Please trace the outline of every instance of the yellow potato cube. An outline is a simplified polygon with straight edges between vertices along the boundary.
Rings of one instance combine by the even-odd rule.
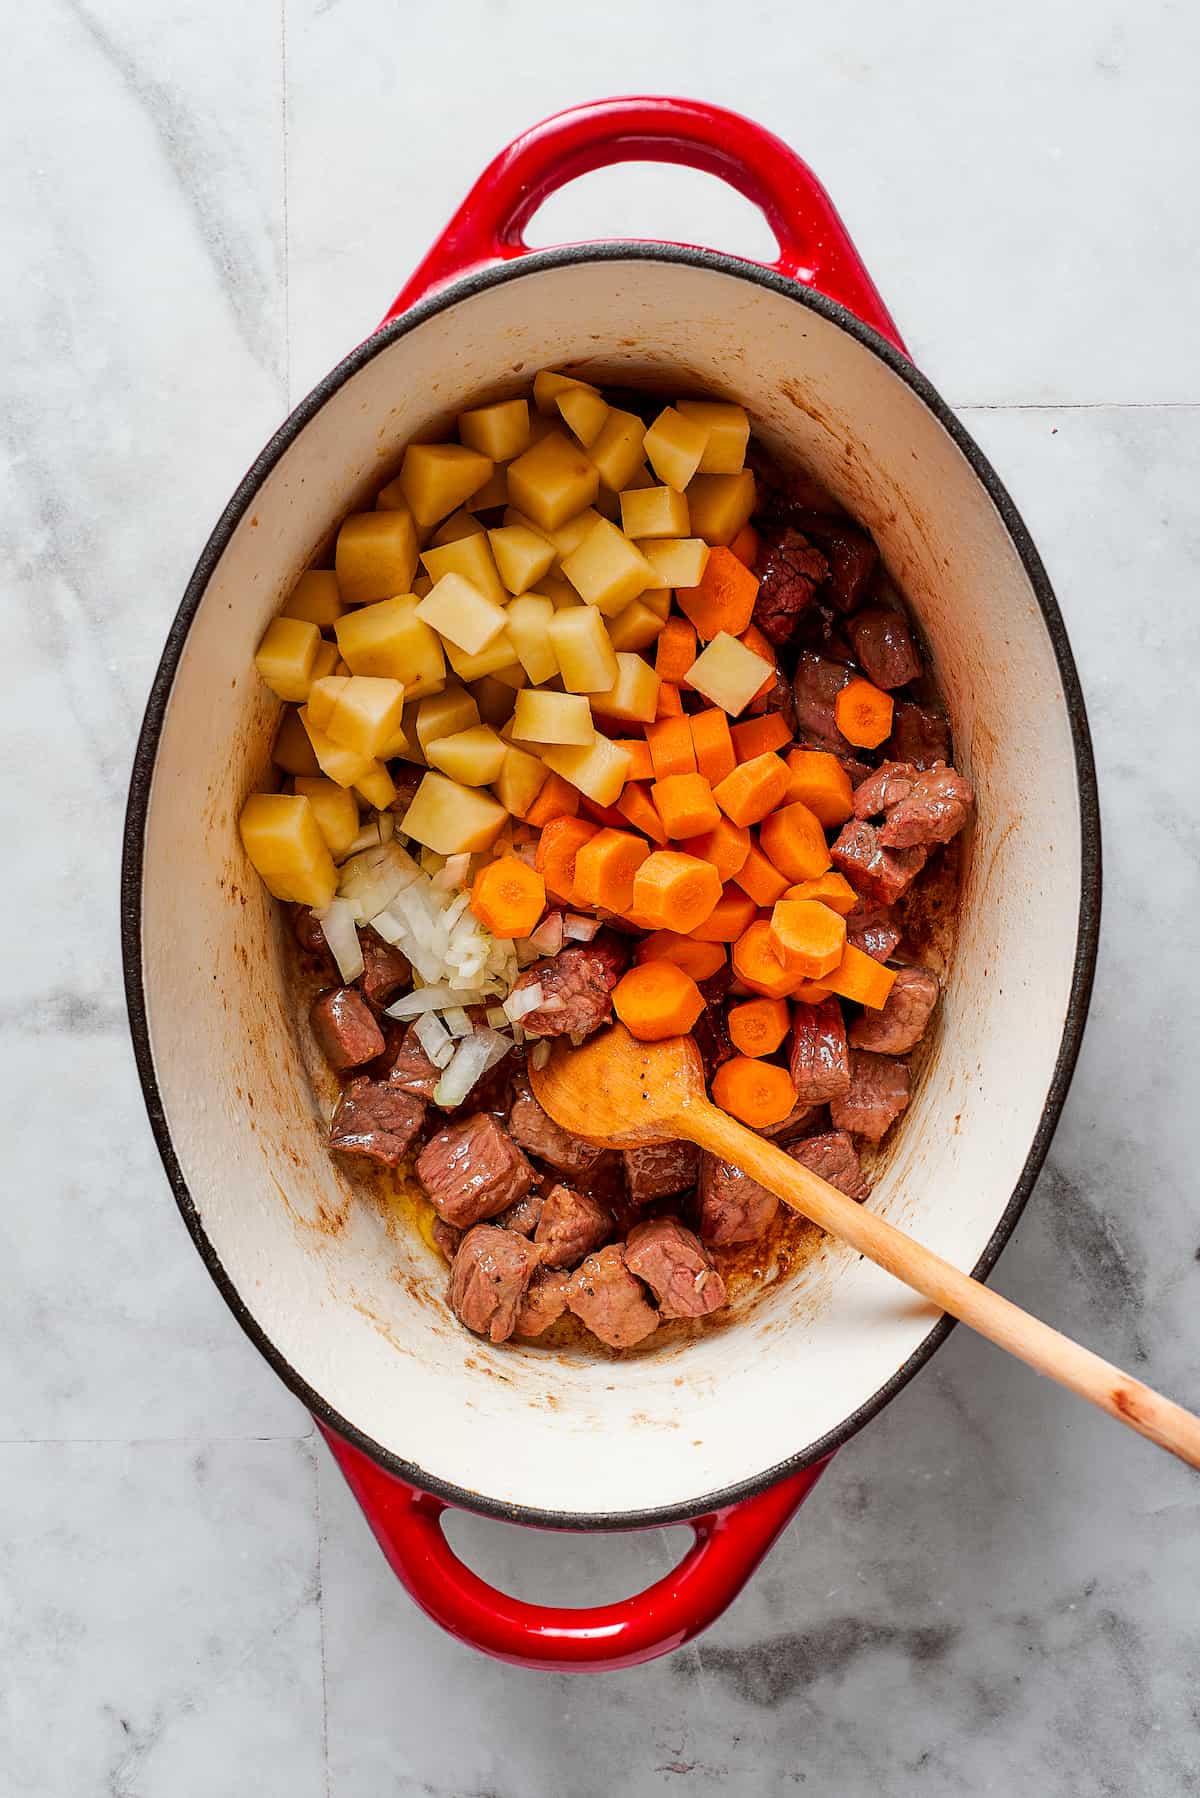
[[[528,402],[523,397],[496,402],[461,413],[458,418],[458,433],[463,444],[491,459],[493,463],[506,462],[521,454],[529,445],[530,427]]]
[[[340,654],[353,673],[397,679],[404,685],[407,699],[416,699],[439,690],[445,676],[445,659],[439,635],[417,615],[420,602],[414,595],[393,597],[345,615],[334,625]]]
[[[525,593],[550,571],[556,556],[555,546],[533,528],[515,524],[492,529],[488,534],[494,560],[505,587],[510,594],[520,595]]]
[[[314,681],[308,697],[306,712],[307,719],[320,730],[327,732],[329,723],[338,701],[349,682],[350,676],[329,675]]]
[[[549,775],[550,771],[541,759],[513,745],[506,745],[505,758],[493,789],[500,802],[511,815],[522,818],[532,805]]]
[[[313,674],[314,682],[335,672],[340,660],[336,644],[331,642],[322,641],[314,661]]]
[[[640,598],[632,602],[613,618],[607,621],[607,630],[614,648],[617,652],[642,650],[655,643],[662,630],[665,619]],[[669,606],[670,593],[666,595]]]
[[[336,578],[343,603],[358,606],[409,592],[417,564],[417,535],[414,521],[407,508],[356,514],[346,519],[338,533],[335,551]]]
[[[607,690],[616,681],[618,669],[616,657],[599,611],[592,605],[556,610],[550,624],[551,639],[555,650],[564,687],[568,693],[581,694]]]
[[[288,774],[303,776],[316,776],[319,772],[319,766],[309,738],[297,710],[288,706],[284,711],[271,753],[272,762]]]
[[[437,529],[430,540],[430,545],[434,549],[455,543],[464,538],[484,534],[484,526],[467,509],[461,508],[450,515]],[[424,562],[426,556],[422,555],[420,559]]]
[[[665,585],[670,588],[699,586],[707,562],[709,550],[706,542],[699,536],[672,539],[644,540],[638,543],[639,548]]]
[[[507,467],[496,466],[492,475],[466,502],[466,509],[471,513],[503,507],[507,504],[508,494]]]
[[[518,693],[512,715],[512,735],[524,743],[589,745],[594,733],[589,700],[581,695],[527,687]]]
[[[672,591],[668,588],[646,589],[640,597],[640,603],[645,606],[657,616],[661,622],[665,622],[670,614],[673,596]]]
[[[637,491],[653,487],[657,484],[649,469],[644,463],[640,463],[633,471],[624,485],[624,491]]]
[[[459,783],[436,770],[431,770],[424,777],[405,815],[402,829],[407,837],[443,855],[480,852],[491,847],[507,820],[508,812],[495,798]]]
[[[620,495],[622,531],[632,539],[669,539],[686,537],[690,530],[688,502],[684,495],[667,486],[653,486],[643,489],[627,490]]]
[[[450,641],[446,641],[446,653],[452,667],[460,679],[469,682],[510,669],[518,662],[515,646],[506,628],[481,651],[472,655],[460,649]]]
[[[521,528],[529,531],[550,543],[553,549],[553,541],[550,532],[535,524],[533,520],[516,508],[510,505],[505,508],[502,519],[502,528]],[[557,549],[554,553],[554,562],[557,563]]]
[[[534,402],[539,413],[552,416],[556,413],[558,396],[567,390],[578,389],[597,395],[598,390],[590,384],[579,379],[550,370],[544,370],[535,375],[533,385]]]
[[[502,769],[507,746],[491,726],[480,724],[429,743],[427,759],[430,765],[465,785],[472,787],[489,785],[497,779]]]
[[[469,729],[480,722],[480,714],[474,697],[456,682],[448,682],[442,692],[421,700],[417,708],[414,727],[417,743],[426,754],[431,743],[439,739]]]
[[[687,489],[692,531],[710,545],[728,545],[751,516],[756,504],[754,474],[748,468],[737,474],[698,474]]]
[[[728,632],[720,632],[701,653],[687,673],[687,684],[732,716],[737,716],[757,693],[764,680],[764,660]]]
[[[367,676],[351,676],[337,695],[327,721],[321,724],[310,701],[309,710],[314,719],[335,741],[372,759],[398,754],[402,741],[402,724],[405,689],[398,680]]]
[[[331,570],[310,570],[301,575],[281,611],[280,616],[304,620],[314,624],[320,629],[332,626],[345,609],[341,599],[336,573]]]
[[[581,448],[559,432],[551,432],[509,465],[508,474],[509,495],[514,506],[527,515],[535,527],[545,530],[554,529],[592,503],[598,490],[599,476],[596,469]]]
[[[593,390],[580,386],[565,389],[556,395],[556,405],[562,417],[574,435],[585,448],[591,445],[599,435],[606,421],[609,408],[601,395]]]
[[[341,788],[325,777],[302,777],[295,780],[296,793],[308,799],[321,834],[332,856],[339,860],[347,855],[359,829],[359,811],[353,793]]]
[[[486,675],[474,681],[471,691],[477,704],[479,715],[483,721],[498,731],[508,723],[513,713],[516,691],[495,675]]]
[[[518,661],[510,665],[496,670],[494,674],[485,678],[492,679],[515,692],[525,688],[528,683],[528,678],[524,668]]]
[[[553,574],[542,578],[535,590],[539,596],[550,598],[556,610],[566,607],[577,607],[585,604],[577,592],[561,575]]]
[[[562,570],[585,601],[608,615],[615,615],[655,581],[655,572],[637,547],[607,520],[598,518],[577,548],[563,557]]]
[[[618,678],[607,691],[594,693],[590,697],[595,711],[602,716],[622,721],[650,723],[655,719],[659,696],[660,678],[651,665],[635,652],[617,652]]]
[[[313,808],[307,797],[263,793],[248,797],[239,818],[239,831],[248,859],[274,897],[323,909],[328,906],[336,891],[337,875],[330,852],[322,836]]]
[[[448,572],[436,579],[431,593],[417,605],[417,617],[436,630],[446,644],[469,656],[479,655],[504,629],[506,618],[503,607],[458,573]]]
[[[306,706],[299,715],[311,742],[320,770],[340,787],[353,787],[372,765],[372,759],[335,742],[312,718]]]
[[[406,697],[401,728],[405,743],[394,753],[404,759],[418,765],[425,765],[426,757],[417,735],[417,721],[419,706],[425,702],[421,700],[414,701]]]
[[[435,585],[448,573],[458,574],[487,598],[501,606],[507,603],[509,595],[495,564],[488,535],[480,525],[476,531],[442,546],[428,549],[422,553],[421,560]]]
[[[601,516],[616,524],[620,523],[621,514],[619,496],[615,494],[602,483],[598,491],[594,509]]]
[[[560,671],[550,636],[550,622],[556,610],[551,599],[527,592],[512,601],[507,609],[508,630],[527,678],[537,686],[551,680]]]
[[[420,573],[413,580],[413,597],[420,599],[427,597],[434,584],[431,578],[426,573]]]
[[[573,785],[595,804],[611,807],[618,799],[628,776],[630,753],[599,733],[595,733],[591,746],[552,746],[543,751],[543,760],[549,768]]]
[[[644,457],[645,426],[637,415],[610,407],[604,427],[587,452],[605,487],[616,494],[628,489]]]
[[[316,624],[300,619],[279,616],[272,621],[262,639],[254,659],[257,671],[266,684],[277,696],[286,701],[301,702],[306,699],[313,680],[314,666],[321,643],[320,633]]]
[[[736,474],[744,467],[750,428],[749,419],[743,407],[732,403],[684,399],[677,402],[677,411],[708,431],[708,438],[698,469],[700,474]]]
[[[364,772],[354,783],[356,791],[371,805],[379,810],[386,810],[396,797],[397,790],[389,772],[382,761],[372,761]]]
[[[375,505],[377,510],[408,510],[408,503],[402,490],[400,481],[397,476],[380,489],[376,497]]]
[[[494,468],[491,459],[464,445],[441,443],[437,444],[410,444],[406,449],[399,477],[400,486],[416,524],[423,529],[431,527],[465,502],[491,477]]]
[[[589,506],[554,529],[545,531],[544,535],[551,541],[560,559],[576,550],[601,516],[595,508]]]
[[[686,417],[671,407],[665,407],[645,434],[645,452],[657,476],[670,487],[682,492],[697,472],[707,443],[708,432],[704,426]]]

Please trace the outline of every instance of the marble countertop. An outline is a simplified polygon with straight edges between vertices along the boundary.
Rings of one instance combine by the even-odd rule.
[[[151,1144],[126,1038],[115,927],[119,836],[131,749],[163,635],[197,553],[236,479],[292,403],[375,322],[480,166],[518,129],[573,100],[636,88],[699,94],[744,109],[794,141],[829,185],[916,357],[997,463],[1045,554],[1078,655],[1095,733],[1105,825],[1106,904],[1096,1000],[1076,1081],[1043,1178],[995,1278],[999,1288],[1166,1390],[1195,1403],[1200,1226],[1192,1149],[1200,1004],[1196,760],[1200,444],[1199,13],[1168,0],[1076,6],[1024,0],[978,15],[955,4],[799,6],[763,0],[736,16],[706,0],[563,11],[539,0],[466,0],[422,10],[377,0],[62,0],[24,9],[0,59],[5,352],[0,371],[4,615],[15,649],[0,719],[8,910],[2,937],[5,1204],[0,1219],[0,1786],[5,1798],[512,1798],[814,1793],[839,1798],[959,1798],[962,1793],[1168,1798],[1200,1788],[1196,1671],[1200,1640],[1200,1483],[1183,1469],[960,1331],[921,1377],[843,1453],[747,1592],[699,1645],[644,1670],[590,1681],[526,1674],[471,1656],[422,1619],[389,1575],[304,1413],[250,1350],[186,1239]],[[654,233],[761,251],[764,229],[741,201],[704,178],[662,170],[595,176],[552,202],[534,237]],[[462,1517],[453,1539],[502,1585],[559,1601],[622,1595],[662,1571],[682,1535],[552,1540]]]

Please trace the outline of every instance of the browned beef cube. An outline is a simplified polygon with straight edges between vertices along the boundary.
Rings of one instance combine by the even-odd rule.
[[[888,690],[902,686],[919,677],[922,671],[922,663],[907,622],[901,613],[881,606],[866,606],[848,621],[846,628],[856,657],[875,686]]]
[[[625,1246],[625,1265],[649,1286],[658,1300],[661,1317],[689,1317],[706,1315],[726,1303],[725,1285],[700,1239],[674,1216],[659,1216],[637,1225],[630,1233]]]
[[[907,797],[919,775],[919,770],[907,763],[889,761],[872,771],[854,787],[854,816],[860,820],[874,818],[884,813],[890,806]]]
[[[340,1072],[361,1066],[382,1053],[385,1047],[383,1033],[361,994],[352,987],[341,987],[318,995],[310,1008],[310,1023],[319,1046],[333,1068]]]
[[[817,586],[827,579],[830,571],[825,557],[801,534],[788,525],[767,527],[761,540],[756,565],[760,583],[754,606],[753,621],[771,643],[780,646],[790,642],[798,618],[812,603]]]
[[[850,1087],[845,1094],[831,1102],[830,1113],[835,1127],[874,1142],[879,1141],[909,1103],[910,1081],[908,1065],[887,1055],[852,1048],[850,1055]]]
[[[332,966],[333,960],[321,924],[309,906],[297,905],[292,910],[291,918],[293,933],[300,948],[307,954],[318,958]]]
[[[846,1032],[841,1006],[836,997],[831,997],[817,1005],[797,1003],[793,1008],[789,1069],[800,1102],[808,1106],[822,1104],[845,1092],[849,1085],[849,1065]]]
[[[387,809],[402,816],[408,809],[424,776],[425,769],[410,762],[395,762],[392,766],[392,778],[397,792]]]
[[[613,1243],[590,1255],[570,1277],[567,1286],[567,1306],[602,1341],[614,1348],[625,1348],[640,1342],[658,1327],[659,1313],[647,1302],[645,1286],[628,1270],[621,1245]]]
[[[499,1344],[513,1333],[522,1299],[540,1259],[538,1251],[520,1235],[485,1223],[473,1226],[462,1239],[451,1266],[448,1300],[453,1311],[466,1328]]]
[[[847,942],[864,953],[881,962],[887,962],[901,939],[902,932],[890,907],[860,902],[846,917]]]
[[[863,899],[884,905],[892,904],[903,895],[924,866],[928,852],[924,848],[892,849],[882,845],[877,827],[866,821],[852,820],[844,826],[831,847],[830,854],[834,867],[845,875]]]
[[[680,1140],[653,1144],[623,1151],[628,1194],[632,1203],[639,1205],[688,1190],[696,1184],[699,1172],[699,1150],[694,1144]]]
[[[392,1061],[389,1077],[395,1086],[430,1101],[440,1078],[440,1071],[429,1058],[417,1037],[415,1025],[410,1023],[404,1032]]]
[[[542,1251],[543,1259],[547,1266],[568,1269],[576,1267],[587,1255],[602,1245],[613,1232],[612,1214],[595,1199],[564,1184],[553,1186],[546,1196],[535,1232],[535,1241]]]
[[[705,1152],[702,1156],[699,1186],[699,1234],[703,1240],[720,1246],[754,1240],[765,1232],[775,1218],[779,1204],[779,1199],[739,1168]]]
[[[508,1127],[515,1140],[530,1154],[573,1179],[582,1179],[594,1168],[605,1151],[564,1130],[544,1110],[533,1093],[527,1077],[522,1074],[514,1080],[513,1098]]]
[[[948,721],[941,712],[925,705],[906,701],[895,703],[892,730],[887,743],[887,754],[895,761],[909,763],[921,770],[930,767],[936,762],[950,762],[950,734]]]
[[[388,1081],[358,1076],[343,1089],[330,1126],[330,1147],[341,1152],[375,1159],[390,1167],[398,1165],[412,1144],[424,1121],[426,1107],[421,1099],[394,1086]]]
[[[359,980],[364,997],[374,1006],[384,1008],[404,988],[411,983],[411,967],[405,956],[397,949],[386,942],[368,927],[360,932],[360,941],[364,964],[364,970]]]
[[[841,613],[851,612],[860,604],[878,563],[878,553],[872,538],[845,519],[832,517],[816,511],[791,510],[788,517],[793,526],[818,545],[829,565],[829,576],[820,596]]]
[[[903,851],[950,841],[966,824],[974,803],[974,794],[970,783],[952,767],[939,764],[919,774],[905,797],[888,808],[879,833],[879,840],[886,849]]]
[[[775,1124],[756,1127],[756,1133],[769,1138],[782,1145],[795,1136],[817,1127],[818,1121],[824,1115],[823,1108],[798,1101],[786,1117]]]
[[[811,649],[804,649],[798,655],[793,683],[798,736],[808,745],[841,754],[853,752],[837,726],[835,712],[836,697],[851,677],[851,672],[845,663],[832,660]]]
[[[535,1187],[496,1216],[496,1222],[499,1226],[529,1237],[533,1236],[539,1222],[545,1202],[545,1195]]]
[[[447,1223],[439,1217],[435,1217],[430,1228],[430,1233],[435,1243],[448,1261],[452,1261],[462,1240],[463,1232],[458,1228]]]
[[[806,1138],[792,1145],[788,1151],[794,1159],[828,1182],[854,1201],[861,1202],[869,1196],[870,1184],[863,1175],[858,1154],[848,1134],[842,1129]]]
[[[416,1162],[416,1174],[440,1216],[463,1229],[497,1215],[525,1194],[534,1183],[533,1169],[517,1145],[491,1114],[477,1113],[438,1132],[426,1143]]]
[[[544,1004],[521,1020],[526,1032],[546,1037],[589,1034],[611,1017],[611,992],[629,963],[629,946],[612,932],[602,932],[590,943],[562,950],[558,955],[535,963],[521,974],[515,984],[518,991],[538,983],[542,989]]]
[[[566,1272],[540,1265],[533,1274],[521,1302],[514,1329],[514,1335],[529,1338],[539,1336],[563,1315],[567,1307],[567,1293],[569,1276]]]
[[[912,1049],[922,1036],[939,996],[938,980],[923,967],[911,966],[899,969],[885,1005],[880,1009],[865,1009],[849,1030],[849,1041],[854,1047],[878,1053],[901,1055]]]
[[[734,1055],[735,1051],[728,1029],[725,1001],[732,978],[731,970],[727,961],[716,973],[698,984],[705,1008],[693,1027],[692,1036],[700,1053],[704,1067],[706,1079],[710,1080],[717,1068]]]

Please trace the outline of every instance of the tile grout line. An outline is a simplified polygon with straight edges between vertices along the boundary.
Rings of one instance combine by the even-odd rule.
[[[316,1561],[320,1664],[321,1679],[323,1784],[325,1798],[331,1798],[331,1773],[329,1753],[329,1723],[326,1622],[323,1564],[323,1517],[321,1493],[321,1463],[314,1432],[313,1437],[306,1439],[312,1442],[312,1459],[314,1471],[314,1506],[316,1526]]]
[[[287,0],[280,0],[281,139],[282,213],[283,320],[285,361],[284,369],[286,410],[290,413],[292,406],[292,351],[290,329],[290,248],[288,138],[289,125],[288,102],[287,19]]]
[[[1141,410],[1148,411],[1200,410],[1200,400],[1106,401],[1032,401],[990,402],[964,400],[946,401],[954,412],[976,411],[1001,412],[1085,412]]]

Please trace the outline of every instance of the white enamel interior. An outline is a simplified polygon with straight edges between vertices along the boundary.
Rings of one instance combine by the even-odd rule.
[[[405,440],[482,394],[510,390],[539,366],[584,362],[597,376],[701,388],[741,399],[766,442],[806,463],[870,527],[931,642],[952,713],[957,755],[979,792],[960,932],[932,1052],[870,1202],[962,1267],[975,1263],[1009,1201],[1046,1102],[1069,999],[1080,893],[1080,821],[1069,723],[1052,646],[1022,564],[986,491],[936,417],[877,357],[821,315],[733,273],[681,264],[600,259],[526,274],[459,301],[395,342],[343,385],[298,435],[253,500],[216,569],[191,627],[166,714],[150,802],[144,881],[144,970],[154,1062],[175,1151],[207,1236],[240,1298],[287,1363],[348,1422],[427,1475],[498,1502],[585,1515],[681,1505],[760,1474],[835,1429],[898,1371],[932,1326],[931,1312],[869,1264],[831,1246],[738,1324],[680,1350],[620,1363],[485,1346],[458,1328],[443,1307],[444,1267],[414,1234],[389,1232],[378,1209],[351,1198],[322,1142],[328,1098],[282,978],[287,949],[273,907],[241,857],[234,823],[244,795],[264,782],[275,709],[250,661],[260,632],[333,523],[389,473]]]

